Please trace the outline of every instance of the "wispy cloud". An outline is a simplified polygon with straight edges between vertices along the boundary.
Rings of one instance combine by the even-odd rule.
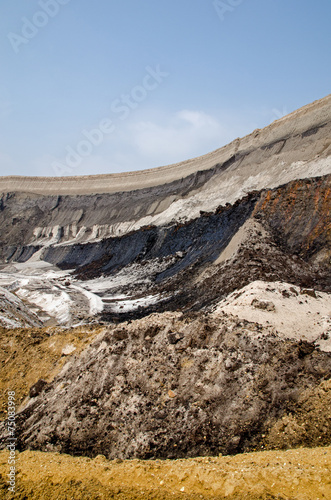
[[[205,154],[226,144],[238,136],[250,132],[250,125],[245,125],[241,116],[229,115],[225,113],[221,119],[199,110],[185,109],[171,113],[153,110],[145,111],[124,121],[107,136],[101,145],[80,163],[73,171],[64,172],[60,175],[85,175],[95,173],[111,173],[146,169],[179,162]],[[46,175],[55,175],[48,172]],[[39,170],[41,165],[39,160]]]
[[[205,154],[226,144],[238,137],[242,137],[255,129],[270,123],[273,113],[273,109],[257,110],[253,114],[251,110],[232,112],[225,110],[213,115],[202,110],[190,109],[183,109],[171,112],[153,108],[148,108],[131,115],[127,120],[119,121],[117,126],[112,133],[106,135],[100,146],[94,148],[89,156],[83,158],[80,164],[76,168],[63,171],[62,175],[85,175],[111,173],[140,170],[179,162]],[[58,159],[50,154],[45,154],[33,159],[25,157],[23,162],[21,155],[13,155],[15,162],[7,155],[0,155],[0,175],[7,175],[13,173],[21,175],[55,176],[54,169],[50,166]]]
[[[219,145],[226,133],[224,126],[215,118],[203,112],[194,110],[182,110],[161,120],[141,120],[130,124],[128,128],[128,132],[131,137],[131,143],[136,150],[137,154],[159,165],[175,162],[208,152],[210,148],[214,148],[215,144]]]

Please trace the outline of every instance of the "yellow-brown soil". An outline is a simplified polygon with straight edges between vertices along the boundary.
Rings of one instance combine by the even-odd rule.
[[[291,412],[287,413],[281,418],[274,422],[263,441],[266,449],[286,449],[304,445],[309,447],[324,446],[329,445],[331,440],[331,418],[330,414],[331,402],[331,380],[321,382],[316,388],[308,389],[302,393],[297,402],[292,405]]]
[[[242,500],[273,499],[321,500],[331,498],[331,447],[308,449],[303,448],[285,451],[269,451],[213,458],[206,457],[193,459],[144,461],[136,460],[122,461],[118,460],[108,461],[102,456],[97,456],[94,460],[84,457],[74,457],[58,454],[26,451],[17,455],[16,494],[8,493],[6,483],[8,451],[0,452],[0,472],[1,476],[0,493],[1,498],[9,498],[41,500],[61,500],[72,499],[87,500],[115,498],[119,500],[142,499],[166,500],[171,499],[215,499]]]
[[[97,326],[86,326],[66,329],[62,328],[20,328],[12,329],[0,328],[0,340],[1,344],[0,359],[1,372],[0,387],[0,420],[6,419],[6,411],[8,396],[6,391],[15,391],[17,409],[29,392],[30,387],[42,378],[49,382],[58,374],[68,359],[61,351],[69,344],[76,348],[71,355],[77,355],[92,342],[93,338],[100,332],[101,328]]]

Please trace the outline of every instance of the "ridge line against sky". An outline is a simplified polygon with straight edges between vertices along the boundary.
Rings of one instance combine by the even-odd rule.
[[[317,5],[309,1],[218,0],[144,1],[139,3],[129,0],[118,3],[101,0],[95,5],[85,0],[32,0],[28,3],[23,0],[12,2],[5,0],[0,8],[0,56],[3,70],[0,75],[0,175],[29,175],[51,176],[100,174],[140,170],[175,163],[205,154],[253,131],[301,107],[330,93],[331,68],[329,64],[331,3],[326,0],[320,0]]]

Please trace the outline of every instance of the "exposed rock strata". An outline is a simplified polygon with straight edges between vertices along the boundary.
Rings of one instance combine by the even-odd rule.
[[[113,320],[140,317],[155,311],[177,310],[197,310],[211,306],[228,294],[256,280],[283,281],[299,286],[331,293],[330,261],[331,249],[330,215],[331,211],[331,175],[318,178],[294,181],[278,188],[251,193],[232,205],[221,206],[213,212],[202,212],[198,218],[184,222],[178,222],[162,226],[148,226],[121,236],[102,239],[92,243],[53,244],[42,247],[31,245],[7,247],[7,259],[31,265],[40,258],[63,269],[75,270],[76,281],[68,281],[67,287],[59,287],[59,293],[66,293],[78,307],[69,314],[73,321],[82,315],[80,303],[84,304],[84,293],[96,293],[95,297],[103,306],[93,310],[100,311],[102,320]],[[136,306],[132,303],[131,311],[115,299],[120,296],[136,302]],[[246,223],[251,225],[249,232],[245,233]],[[29,301],[32,297],[31,293],[25,296]],[[81,286],[79,299],[77,285]]]

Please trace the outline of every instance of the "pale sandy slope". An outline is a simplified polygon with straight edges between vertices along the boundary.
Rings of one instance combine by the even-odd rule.
[[[258,323],[267,327],[273,327],[276,333],[281,337],[314,342],[324,351],[331,352],[331,294],[311,290],[301,289],[297,286],[282,282],[272,282],[254,281],[243,288],[234,292],[218,304],[215,313],[216,315],[223,311],[237,316],[241,319]]]

